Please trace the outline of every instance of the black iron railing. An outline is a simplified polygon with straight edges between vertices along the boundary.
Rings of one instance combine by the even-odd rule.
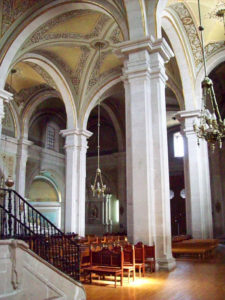
[[[62,271],[76,280],[80,280],[79,246],[77,243],[67,236],[43,215],[15,191],[11,189],[4,189],[0,188],[0,238],[5,239],[12,238],[21,239],[28,243],[31,250],[50,263]]]

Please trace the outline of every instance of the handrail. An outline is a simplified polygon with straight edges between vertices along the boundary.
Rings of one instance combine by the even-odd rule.
[[[49,220],[29,203],[14,190],[10,189],[0,188],[0,238],[6,239],[9,238],[15,238],[23,240],[27,242],[31,250],[50,263],[74,279],[79,281],[80,277],[80,248],[78,243],[66,235]]]
[[[15,191],[16,190],[10,189],[0,188],[0,190],[9,191],[13,192],[14,193],[29,207],[39,215],[47,222],[56,230],[62,235],[64,235],[64,233],[58,228],[48,219],[35,208],[27,201],[20,195]]]
[[[18,219],[13,215],[10,216],[15,219],[15,221],[19,223],[21,226],[25,227],[25,229],[29,231],[34,235],[35,235],[35,232],[33,231],[28,227],[24,224]],[[0,208],[4,210],[8,215],[9,213],[9,211],[0,204]]]

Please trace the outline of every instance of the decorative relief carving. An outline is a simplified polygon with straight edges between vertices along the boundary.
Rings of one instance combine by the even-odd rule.
[[[82,53],[78,64],[75,70],[72,70],[69,65],[66,64],[61,58],[54,54],[50,52],[45,50],[41,50],[37,51],[38,53],[47,57],[57,64],[63,71],[69,75],[74,86],[74,88],[77,95],[79,91],[79,85],[82,72],[83,72],[84,66],[87,60],[90,50],[89,48],[85,46],[81,46]]]
[[[207,17],[210,19],[216,19],[221,22],[223,22],[223,18],[218,16],[217,15],[217,11],[221,9],[224,9],[225,5],[225,0],[218,0],[217,4],[215,5],[213,9],[210,10],[206,16]]]
[[[17,93],[15,90],[10,87],[7,83],[5,89],[11,93],[13,94],[13,100],[17,105],[18,107],[22,108],[27,99],[31,97],[31,95],[35,95],[41,91],[47,90],[45,91],[53,90],[55,89],[51,88],[48,84],[42,84],[31,87],[30,88],[22,89]]]
[[[86,93],[88,93],[92,87],[94,87],[98,81],[103,82],[106,77],[108,77],[109,74],[113,73],[117,73],[121,71],[121,66],[117,66],[106,71],[99,75],[99,64],[102,65],[106,56],[111,53],[111,52],[110,48],[109,50],[102,53],[101,56],[101,62],[99,62],[99,57],[97,60],[90,76]]]
[[[176,12],[180,19],[182,23],[187,34],[188,39],[189,39],[194,58],[196,69],[202,62],[202,57],[201,44],[198,33],[191,15],[186,7],[183,3],[176,3],[178,4],[174,4],[171,6],[175,12]]]
[[[206,46],[205,49],[206,55],[207,57],[211,55],[216,52],[216,51],[221,49],[221,48],[225,47],[224,41],[220,41],[220,42],[211,43]]]
[[[202,55],[201,44],[198,33],[192,18],[188,10],[184,4],[182,3],[178,3],[171,6],[176,12],[178,15],[184,27],[192,49],[196,69],[199,70],[203,62]],[[206,56],[212,55],[215,52],[221,48],[224,47],[224,43],[222,40],[221,42],[217,42],[208,44],[205,48],[206,54]],[[220,0],[217,4],[225,3],[225,0]]]
[[[3,1],[3,11],[2,16],[3,14],[2,21],[2,34],[4,34],[9,28],[17,18],[18,18],[27,10],[36,4],[40,5],[41,2],[46,3],[46,1],[42,0],[43,1],[29,0],[0,0]]]
[[[4,107],[5,113],[4,118],[2,120],[2,125],[3,129],[9,130],[14,132],[14,125],[10,110],[7,104]]]
[[[117,26],[112,32],[109,38],[110,41],[114,44],[116,44],[122,42],[121,36],[121,32],[119,27]]]
[[[26,64],[30,65],[46,82],[48,85],[55,89],[57,89],[57,87],[53,79],[52,78],[43,68],[36,64],[31,62],[26,62]]]
[[[65,13],[50,20],[38,28],[35,32],[25,43],[22,47],[22,49],[23,49],[33,44],[35,44],[42,41],[53,40],[58,39],[56,40],[65,39],[83,39],[88,40],[98,36],[104,26],[110,19],[109,17],[103,14],[99,17],[93,29],[90,33],[86,34],[82,34],[74,32],[70,32],[60,33],[55,32],[49,33],[48,31],[58,24],[61,24],[75,17],[89,14],[93,14],[93,11],[89,10],[75,10],[77,11],[72,11]]]

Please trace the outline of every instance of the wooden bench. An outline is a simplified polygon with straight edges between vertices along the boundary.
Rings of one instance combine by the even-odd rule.
[[[174,256],[183,255],[196,256],[199,258],[203,259],[209,256],[213,255],[213,252],[215,248],[216,248],[218,244],[218,240],[210,239],[190,239],[188,240],[184,240],[181,242],[177,242],[172,244],[172,252]]]
[[[117,282],[117,276],[120,276],[120,282],[122,287],[123,283],[123,272],[124,254],[122,248],[118,251],[118,248],[115,252],[112,248],[112,251],[107,248],[102,248],[100,251],[96,251],[90,250],[90,266],[83,268],[84,274],[84,279],[86,280],[87,275],[90,275],[90,283],[92,283],[92,275],[93,273],[99,275],[104,278],[105,276],[109,276],[110,275],[114,276],[115,286],[116,288]]]

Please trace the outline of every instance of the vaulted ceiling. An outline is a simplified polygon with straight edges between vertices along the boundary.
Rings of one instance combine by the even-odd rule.
[[[120,76],[122,63],[114,53],[118,43],[122,42],[124,38],[120,25],[113,14],[99,8],[100,0],[93,0],[89,3],[96,5],[96,10],[88,6],[60,13],[52,17],[49,12],[49,18],[33,31],[25,41],[16,55],[17,62],[13,67],[17,73],[8,76],[7,83],[8,89],[14,93],[18,105],[25,102],[33,93],[44,89],[58,89],[54,79],[40,65],[20,59],[25,54],[36,54],[49,60],[59,69],[68,81],[78,108],[85,97],[90,98],[92,92],[97,90],[99,86],[113,78]],[[168,0],[167,6],[180,21],[190,43],[196,69],[199,69],[202,64],[202,58],[199,34],[197,28],[199,24],[198,17],[197,0]],[[224,46],[224,31],[222,19],[216,16],[216,12],[225,5],[225,0],[201,0],[202,15],[205,28],[204,34],[207,54],[209,54]],[[0,32],[2,38],[0,42],[4,42],[12,27],[19,21],[26,23],[26,16],[45,5],[55,1],[51,0],[44,1],[24,0],[11,1],[7,0],[2,0],[2,24]],[[176,59],[172,59],[167,66],[167,74],[170,79],[168,86],[173,90],[173,86],[182,96],[182,86]],[[114,9],[114,13],[126,19],[126,11],[124,1],[120,0],[106,0],[107,5]],[[101,52],[100,73],[99,70],[99,53],[95,46],[95,42],[99,40],[105,40],[105,47]],[[85,3],[82,0],[78,3]]]

